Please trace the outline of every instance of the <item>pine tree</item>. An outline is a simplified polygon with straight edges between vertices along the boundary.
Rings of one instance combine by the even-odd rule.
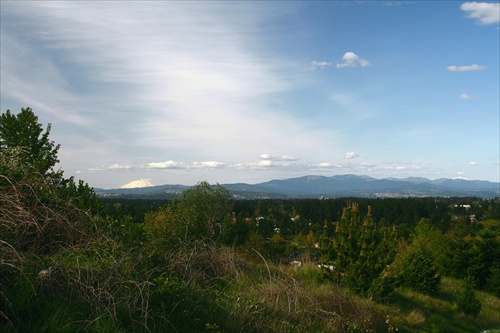
[[[323,270],[325,277],[358,293],[369,295],[379,295],[392,289],[387,284],[382,273],[394,258],[396,243],[396,234],[394,229],[385,228],[377,228],[372,216],[370,206],[366,217],[361,221],[358,203],[353,203],[344,208],[340,222],[335,222],[335,230],[332,237],[330,231],[331,225],[326,224],[321,245],[322,257],[322,263],[327,267]]]
[[[435,263],[435,261],[431,253],[421,248],[415,248],[403,258],[401,268],[402,272],[400,276],[401,285],[408,287],[423,293],[433,293],[438,291],[441,278],[439,271]]]
[[[482,307],[482,303],[477,299],[476,295],[475,286],[476,284],[473,278],[469,276],[464,279],[463,289],[459,296],[457,305],[459,310],[467,315],[472,315],[475,319],[479,314]]]

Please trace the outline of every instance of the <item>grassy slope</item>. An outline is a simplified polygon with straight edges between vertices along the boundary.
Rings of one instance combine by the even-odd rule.
[[[312,263],[307,263],[301,267],[276,266],[269,263],[261,264],[254,262],[225,291],[225,296],[232,300],[226,304],[226,309],[231,309],[232,320],[237,326],[246,321],[249,330],[261,331],[284,332],[394,332],[434,332],[479,332],[500,330],[500,298],[481,292],[476,293],[482,304],[481,314],[476,319],[458,312],[456,301],[461,285],[460,281],[447,278],[442,279],[440,292],[435,295],[426,295],[409,290],[398,289],[386,303],[382,304],[358,297],[333,285],[320,282],[318,278],[318,268]]]
[[[388,304],[379,306],[381,310],[387,313],[394,326],[398,328],[400,332],[435,332],[452,333],[467,332],[500,331],[500,298],[491,295],[483,292],[477,292],[477,296],[480,300],[482,304],[481,312],[477,318],[465,315],[457,310],[457,302],[458,292],[461,288],[461,282],[453,279],[443,278],[440,290],[436,295],[426,295],[407,289],[398,289],[391,298]]]
[[[409,290],[398,289],[385,305],[356,296],[334,285],[320,282],[318,267],[312,261],[299,267],[277,265],[265,260],[252,251],[242,254],[231,248],[199,244],[169,253],[173,257],[168,266],[169,275],[162,282],[165,288],[160,289],[160,282],[134,282],[133,286],[151,286],[151,291],[146,293],[141,289],[140,298],[123,298],[125,288],[135,294],[126,281],[112,281],[112,285],[117,285],[119,289],[109,288],[112,303],[94,304],[102,309],[86,303],[82,297],[67,292],[81,290],[74,286],[61,293],[59,288],[38,287],[35,295],[30,285],[9,290],[13,301],[21,301],[16,307],[24,318],[17,330],[7,323],[0,322],[0,332],[31,331],[35,326],[39,332],[218,332],[308,332],[396,332],[447,332],[482,332],[486,330],[500,329],[500,298],[478,291],[478,296],[482,302],[482,311],[476,319],[459,313],[456,306],[457,292],[461,287],[460,281],[444,278],[438,295],[425,295]],[[79,283],[83,282],[82,271],[76,271]],[[121,279],[114,272],[110,277]],[[105,279],[97,284],[102,286]],[[68,269],[65,274],[72,274]]]

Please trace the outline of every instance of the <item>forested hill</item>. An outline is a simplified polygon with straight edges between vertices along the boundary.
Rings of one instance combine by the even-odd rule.
[[[338,175],[333,177],[317,176],[309,176],[280,180],[276,180],[255,184],[248,184],[240,183],[223,185],[237,198],[245,199],[264,198],[309,198],[332,197],[366,197],[370,198],[383,197],[429,197],[452,196],[471,196],[485,198],[500,197],[500,183],[485,181],[457,179],[444,179],[430,180],[425,178],[413,177],[402,179],[389,178],[385,179],[378,179],[366,176],[348,175]],[[99,196],[138,196],[148,198],[171,197],[180,195],[189,186],[177,185],[163,185],[140,188],[100,189],[94,189]]]

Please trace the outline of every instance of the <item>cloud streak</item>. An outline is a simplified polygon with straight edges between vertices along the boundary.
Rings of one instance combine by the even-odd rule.
[[[231,154],[235,159],[262,151],[270,147],[278,151],[287,149],[289,145],[304,146],[320,137],[320,132],[305,135],[304,123],[265,102],[264,96],[286,92],[300,87],[300,68],[284,57],[279,57],[268,51],[264,42],[258,39],[256,33],[277,15],[271,4],[253,5],[249,4],[207,3],[149,2],[145,5],[134,2],[121,2],[119,7],[110,2],[34,2],[21,5],[9,2],[6,6],[13,18],[24,16],[29,22],[29,30],[32,47],[38,48],[36,52],[25,49],[18,53],[8,45],[2,50],[2,65],[23,69],[22,61],[15,66],[6,65],[17,62],[19,53],[38,53],[33,59],[40,63],[39,72],[21,74],[2,71],[3,82],[20,82],[1,93],[9,99],[36,100],[29,105],[46,113],[52,110],[68,110],[54,115],[79,130],[91,128],[105,141],[166,152],[176,159],[180,153],[209,159]],[[51,82],[49,93],[53,98],[47,98],[33,87],[29,97],[12,95],[22,91],[33,82],[42,87],[47,81]],[[55,57],[72,66],[74,73],[66,72],[64,67],[57,68],[51,61]],[[12,45],[23,32],[13,31]],[[83,88],[83,93],[78,96],[71,91]],[[42,106],[39,101],[51,101]],[[296,133],[294,137],[289,136],[289,131]],[[115,99],[116,93],[124,98]],[[112,150],[122,149],[110,146]]]
[[[156,162],[152,162],[137,166],[121,165],[112,165],[93,168],[78,172],[81,173],[86,173],[107,172],[119,170],[126,172],[135,173],[138,171],[147,171],[151,172],[165,170],[163,171],[172,170],[224,170],[228,171],[235,170],[270,170],[297,171],[309,173],[320,173],[330,170],[334,170],[343,173],[374,171],[388,171],[422,170],[421,166],[413,164],[401,164],[391,165],[386,163],[381,165],[374,163],[365,162],[355,163],[322,162],[318,163],[301,163],[298,159],[287,156],[277,157],[279,156],[272,157],[266,154],[262,154],[256,162],[242,163],[228,163],[212,161],[198,162],[190,162],[190,163],[174,161]],[[358,157],[357,153],[347,153],[346,156]],[[473,161],[468,165],[475,165]]]
[[[459,96],[460,99],[465,100],[469,100],[475,98],[467,93],[461,93]]]
[[[311,68],[314,69],[323,69],[328,67],[332,65],[332,63],[331,62],[323,61],[312,61],[311,64]]]
[[[447,69],[449,71],[455,72],[456,71],[460,72],[469,71],[478,71],[488,69],[486,68],[488,67],[475,64],[471,65],[457,66],[456,65],[448,66]]]

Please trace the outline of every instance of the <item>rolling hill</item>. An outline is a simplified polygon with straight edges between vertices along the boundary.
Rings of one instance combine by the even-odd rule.
[[[470,196],[486,198],[500,196],[500,183],[485,181],[457,179],[443,179],[430,180],[425,178],[413,177],[402,179],[389,178],[383,179],[378,179],[366,176],[348,174],[329,177],[323,176],[307,176],[280,180],[276,180],[255,184],[236,183],[232,184],[222,184],[232,193],[235,198],[243,199],[266,198],[314,198],[353,197],[431,197],[454,196]],[[178,197],[190,186],[178,185],[161,185],[155,186],[132,188],[106,189],[95,189],[96,193],[103,197],[118,197],[169,198]]]

